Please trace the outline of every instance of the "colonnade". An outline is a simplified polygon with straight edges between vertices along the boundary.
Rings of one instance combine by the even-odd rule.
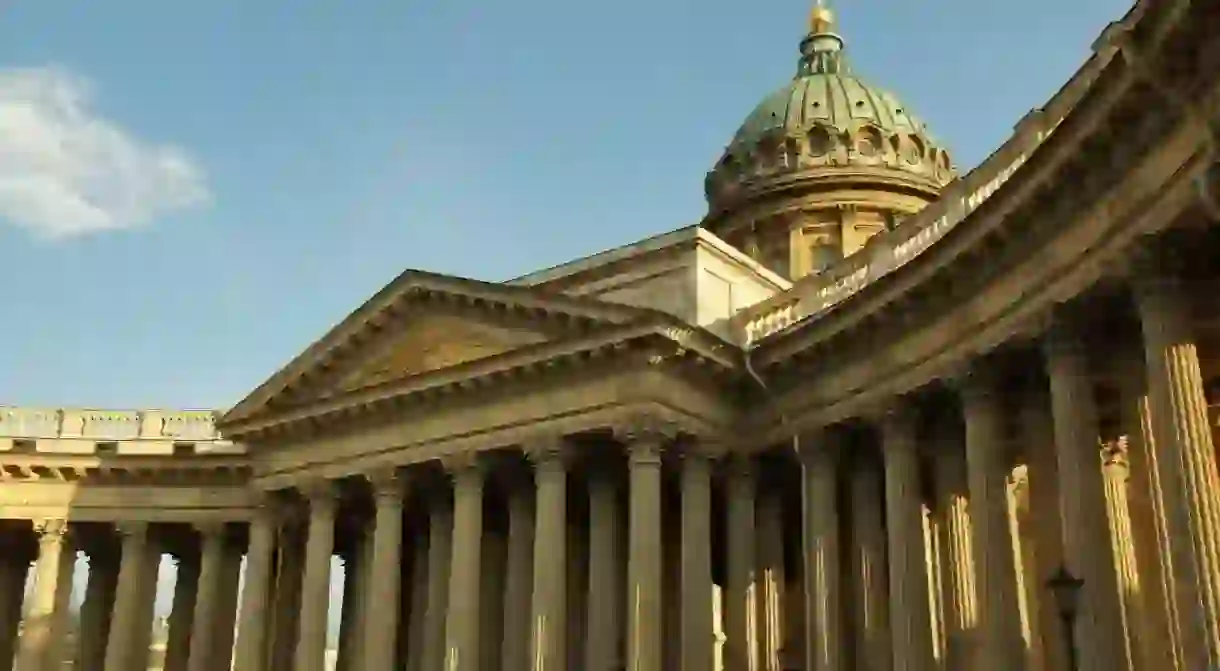
[[[173,553],[179,565],[163,668],[173,671],[323,670],[336,554],[345,564],[337,666],[340,671],[540,671],[558,669],[684,671],[1066,669],[1067,650],[1047,578],[1061,565],[1083,581],[1072,637],[1081,669],[1198,669],[1220,667],[1220,477],[1186,288],[1159,246],[1140,256],[1129,300],[1139,321],[1107,348],[1103,372],[1089,350],[1096,332],[1078,306],[1061,306],[1034,341],[971,362],[955,374],[853,420],[802,435],[798,445],[764,450],[689,435],[644,419],[579,434],[542,436],[523,445],[331,480],[308,480],[292,490],[268,494],[264,505],[232,522],[103,524],[51,518],[4,524],[0,560],[0,659],[13,659],[20,671],[49,671],[74,658],[79,668],[115,671],[146,669],[160,553]],[[78,550],[89,557],[88,582],[74,642],[68,642],[72,569]],[[1117,380],[1113,404],[1099,400],[1098,380]]]

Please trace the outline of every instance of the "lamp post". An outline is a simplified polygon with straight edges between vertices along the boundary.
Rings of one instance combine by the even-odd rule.
[[[1056,572],[1047,580],[1046,585],[1051,591],[1055,600],[1063,631],[1062,633],[1070,671],[1078,671],[1078,657],[1074,631],[1074,623],[1078,613],[1079,601],[1079,593],[1084,583],[1082,579],[1075,577],[1064,565],[1060,565]]]

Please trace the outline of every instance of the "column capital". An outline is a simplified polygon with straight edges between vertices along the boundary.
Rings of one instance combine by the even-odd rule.
[[[897,434],[906,435],[914,435],[918,427],[920,416],[919,409],[912,398],[905,396],[898,396],[893,398],[885,405],[876,409],[872,417],[880,426],[885,435]]]
[[[676,454],[681,460],[694,459],[700,459],[708,461],[718,461],[731,454],[730,447],[724,441],[713,438],[705,438],[693,436],[685,436],[676,443]]]
[[[486,463],[479,451],[470,450],[443,456],[437,459],[448,476],[455,477],[473,473],[482,474],[486,467]]]
[[[214,520],[206,520],[208,521],[196,522],[191,525],[201,538],[205,540],[212,537],[223,536],[227,530],[227,526],[224,521]]]
[[[1119,438],[1101,443],[1101,456],[1103,467],[1107,470],[1115,469],[1125,473],[1129,470],[1129,456],[1127,439],[1125,436]]]
[[[70,528],[67,520],[58,518],[42,518],[33,520],[33,530],[38,536],[38,540],[40,544],[57,544],[65,540],[69,533]]]
[[[134,537],[146,537],[149,531],[150,523],[143,521],[123,521],[115,524],[115,529],[120,538],[124,540]]]
[[[758,469],[755,463],[755,459],[754,455],[738,452],[731,452],[726,455],[722,461],[724,472],[730,480],[745,479],[753,479]]]
[[[576,454],[566,436],[559,434],[541,436],[529,441],[522,446],[522,451],[526,458],[538,470],[552,469],[565,470],[575,461]]]
[[[371,486],[375,502],[379,504],[383,503],[396,503],[401,504],[408,492],[412,479],[407,471],[397,468],[385,468],[366,473],[362,475]]]
[[[972,363],[953,378],[952,384],[965,404],[998,398],[1003,391],[1003,381],[1000,371],[995,363],[984,360],[979,360]]]
[[[1083,357],[1087,353],[1085,341],[1083,335],[1083,317],[1069,308],[1061,305],[1054,309],[1041,341],[1043,353],[1050,360],[1059,357]]]
[[[625,443],[634,444],[645,442],[653,442],[665,444],[676,440],[680,434],[680,429],[677,424],[651,415],[634,415],[626,417],[613,427],[614,435]]]

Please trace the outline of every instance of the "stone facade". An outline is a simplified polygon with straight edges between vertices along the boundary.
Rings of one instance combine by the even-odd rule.
[[[499,284],[408,270],[225,413],[0,408],[0,657],[23,671],[50,671],[69,661],[99,671],[146,669],[160,555],[173,554],[179,569],[162,657],[168,671],[324,669],[334,556],[345,566],[337,667],[342,671],[613,671],[1067,670],[1220,669],[1220,477],[1217,466],[1220,361],[1216,125],[1220,101],[1220,1],[1144,0],[1102,33],[1088,62],[1044,107],[1023,119],[1010,140],[975,170],[935,187],[940,195],[828,267],[774,267],[713,230],[688,228]],[[1066,628],[1049,579],[1061,567],[1082,581]],[[88,559],[88,580],[79,614],[69,607],[78,551]],[[879,172],[877,179],[875,207],[899,187]],[[741,219],[713,203],[709,229]],[[808,41],[828,32],[830,19],[819,9]],[[850,164],[835,179],[864,179]]]

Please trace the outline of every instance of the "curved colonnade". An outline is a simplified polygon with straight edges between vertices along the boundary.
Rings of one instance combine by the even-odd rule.
[[[337,668],[349,670],[700,669],[1067,669],[1064,641],[1046,579],[1061,565],[1083,580],[1073,638],[1083,669],[1220,668],[1220,490],[1212,413],[1220,371],[1220,316],[1214,303],[1220,250],[1213,145],[1220,57],[1216,2],[1143,2],[1105,32],[1092,59],[1046,108],[1022,121],[1013,140],[926,210],[843,263],[737,315],[740,347],[657,312],[415,272],[407,273],[219,420],[207,413],[0,410],[0,543],[0,655],[22,671],[47,671],[67,662],[104,671],[147,669],[161,554],[177,558],[163,669],[325,669],[335,555],[344,561]],[[464,359],[405,380],[350,385],[345,377],[411,314],[478,315],[527,324],[548,338],[495,357]],[[89,560],[83,595],[72,593],[78,552]]]

